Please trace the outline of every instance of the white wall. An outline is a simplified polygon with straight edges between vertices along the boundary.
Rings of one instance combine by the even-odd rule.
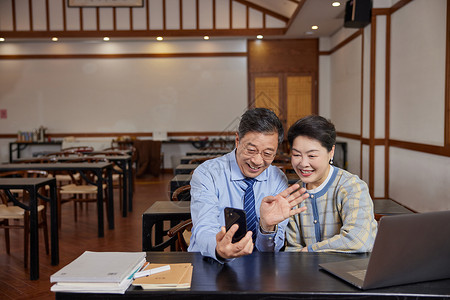
[[[180,57],[150,58],[90,58],[8,59],[0,60],[0,109],[7,109],[8,119],[0,119],[0,133],[9,134],[21,131],[30,131],[42,125],[48,128],[49,133],[72,133],[143,132],[166,131],[172,132],[217,131],[230,130],[226,127],[242,114],[247,104],[247,60],[245,56],[221,56],[189,57],[181,55]],[[246,40],[220,40],[195,42],[190,41],[82,43],[10,43],[0,44],[0,55],[50,54],[133,54],[178,53],[209,53],[246,52]],[[0,140],[1,160],[6,160],[8,155],[7,140]]]
[[[391,88],[390,101],[391,105],[390,126],[391,139],[442,146],[444,142],[445,74],[446,34],[446,0],[427,1],[423,0],[417,0],[410,3],[392,15],[391,58]],[[401,149],[390,148],[390,193],[392,198],[418,211],[450,210],[450,158]]]
[[[446,22],[447,0],[416,0],[409,3],[391,15],[390,82],[390,139],[429,145],[444,146],[445,98]],[[330,89],[329,97],[330,115],[338,131],[350,134],[361,134],[363,138],[369,138],[370,126],[370,61],[371,25],[364,28],[363,41],[360,36],[330,55],[330,61],[321,59],[320,63],[325,62],[330,65],[330,80],[329,87],[321,86],[321,90]],[[389,197],[414,210],[420,212],[450,209],[450,158],[421,152],[391,147],[389,151]],[[386,85],[386,40],[387,16],[377,15],[375,62],[375,116],[374,139],[385,139],[386,103],[385,91]],[[385,192],[384,180],[385,164],[384,146],[376,146],[374,153],[375,170],[369,170],[369,145],[363,145],[361,152],[360,141],[348,139],[349,145],[349,170],[369,182],[370,173],[374,175],[374,197],[382,197]],[[350,33],[346,28],[331,37],[330,49],[348,37]],[[383,7],[395,4],[396,1],[374,1],[374,7]],[[363,71],[361,75],[361,54],[363,63]],[[327,65],[321,66],[321,70],[327,70]],[[362,133],[359,127],[362,121]]]

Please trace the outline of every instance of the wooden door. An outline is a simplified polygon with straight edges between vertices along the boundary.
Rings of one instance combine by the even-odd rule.
[[[259,75],[255,75],[251,81],[251,100],[248,107],[263,107],[271,109],[276,113],[282,122],[286,132],[293,123],[300,118],[313,113],[313,101],[314,97],[313,80],[312,76],[307,74],[263,74]]]

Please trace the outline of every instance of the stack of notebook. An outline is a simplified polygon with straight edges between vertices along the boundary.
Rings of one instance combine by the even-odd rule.
[[[148,290],[173,289],[187,289],[191,287],[191,283],[193,268],[192,263],[178,263],[165,265],[161,264],[150,263],[140,272],[135,275],[135,278],[132,284],[135,286],[139,286],[143,289]],[[147,276],[139,276],[139,274],[143,274]]]
[[[50,277],[50,281],[55,284],[51,287],[51,291],[58,292],[100,293],[114,293],[123,294],[133,281],[133,276],[144,264],[146,260],[146,252],[95,252],[85,251],[82,255]]]

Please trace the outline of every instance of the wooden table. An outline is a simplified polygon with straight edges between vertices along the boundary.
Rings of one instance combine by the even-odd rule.
[[[91,159],[104,159],[112,162],[120,168],[122,172],[122,185],[123,189],[122,192],[122,196],[124,200],[122,203],[122,213],[123,217],[127,217],[127,211],[132,211],[133,189],[132,159],[132,155],[91,155],[91,153],[87,153],[87,154],[80,157],[76,156],[70,156],[52,157],[51,159],[59,163],[64,162],[70,162],[75,160],[84,159],[88,160]],[[20,163],[20,159],[13,162]],[[113,172],[115,172],[114,169],[113,167]],[[121,152],[117,152],[118,154]]]
[[[38,198],[42,199],[50,203],[51,233],[51,265],[59,265],[58,223],[57,199],[56,186],[56,179],[52,178],[0,178],[0,188],[6,191],[10,200],[16,205],[30,212],[30,280],[37,280],[39,277],[39,247],[38,224]],[[28,191],[30,197],[28,205],[16,199],[9,189],[22,189]],[[48,186],[50,187],[50,197],[46,197],[43,195],[38,193],[39,188],[43,187]]]
[[[175,252],[147,253],[147,260],[153,263],[167,264],[172,263],[193,263],[193,273],[190,289],[146,291],[131,285],[125,294],[98,294],[56,293],[56,299],[60,300],[67,299],[162,299],[166,300],[177,299],[227,300],[232,299],[256,300],[261,299],[376,299],[382,298],[395,299],[446,298],[450,298],[450,279],[419,283],[383,288],[362,291],[320,269],[319,263],[333,262],[366,257],[366,254],[310,253],[282,252],[275,253],[269,252],[255,252],[248,256],[238,258],[224,265],[203,257],[198,253]]]
[[[167,232],[163,227],[163,221],[170,221],[170,227],[174,226],[180,222],[191,218],[190,209],[190,201],[156,201],[152,206],[143,213],[142,222],[142,247],[143,251],[161,251],[170,246],[173,248],[176,237],[163,242],[163,238]],[[152,243],[152,232],[154,226],[155,228],[155,244]]]
[[[97,181],[93,182],[86,180],[90,184],[97,185],[97,206],[98,228],[98,237],[104,237],[104,225],[103,202],[103,171],[107,170],[108,198],[108,207],[107,214],[109,229],[114,229],[114,205],[113,198],[112,175],[112,163],[106,162],[99,162],[97,163],[33,163],[27,164],[23,163],[21,164],[0,164],[0,172],[26,170],[42,170],[50,172],[55,171],[67,171],[75,173],[80,173],[83,178],[86,179],[85,172],[92,172],[96,175]]]
[[[58,146],[59,150],[60,150],[62,145],[62,141],[39,142],[21,142],[15,141],[17,142],[10,142],[9,145],[9,162],[12,163],[13,161],[13,152],[17,152],[17,159],[21,159],[21,151],[30,146]],[[15,144],[16,148],[13,148]]]
[[[176,175],[181,174],[191,174],[191,172],[195,170],[199,165],[197,164],[180,164],[175,168],[175,172],[174,172]]]

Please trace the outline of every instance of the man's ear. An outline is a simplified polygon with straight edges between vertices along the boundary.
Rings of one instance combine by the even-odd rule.
[[[237,148],[239,143],[239,136],[237,132],[235,134],[235,148]]]

